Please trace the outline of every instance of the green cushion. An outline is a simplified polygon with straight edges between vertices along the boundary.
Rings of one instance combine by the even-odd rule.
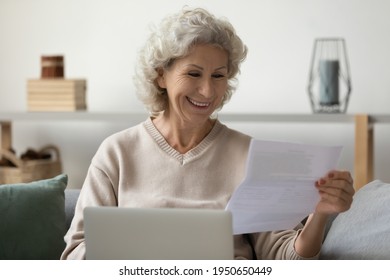
[[[25,259],[29,260],[34,259],[59,259],[65,245],[63,238],[66,232],[65,203],[65,198],[64,191],[68,183],[68,179],[67,175],[63,174],[50,179],[42,180],[29,183],[12,184],[0,185],[0,259],[9,259],[18,260]]]

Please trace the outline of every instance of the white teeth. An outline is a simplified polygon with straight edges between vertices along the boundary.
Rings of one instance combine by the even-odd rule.
[[[193,104],[200,107],[206,107],[210,105],[210,103],[206,102],[198,102],[193,100],[189,98],[187,99]]]

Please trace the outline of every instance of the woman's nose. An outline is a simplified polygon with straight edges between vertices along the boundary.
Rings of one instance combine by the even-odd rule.
[[[201,83],[200,84],[198,89],[199,93],[205,97],[209,97],[213,96],[214,92],[212,83],[211,79],[202,79]]]

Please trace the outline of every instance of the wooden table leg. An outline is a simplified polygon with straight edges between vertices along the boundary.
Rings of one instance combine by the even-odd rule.
[[[11,122],[9,122],[1,121],[0,124],[0,148],[6,150],[10,150],[12,147],[11,126]],[[2,157],[0,154],[0,159],[1,161]]]
[[[1,123],[0,121],[1,135],[1,142],[0,140],[1,148],[4,149],[8,150],[12,147],[11,126],[11,122],[6,122],[2,121]]]
[[[354,171],[354,182],[355,190],[359,189],[369,182],[373,180],[374,160],[373,125],[370,121],[370,117],[367,115],[355,115],[355,148]]]

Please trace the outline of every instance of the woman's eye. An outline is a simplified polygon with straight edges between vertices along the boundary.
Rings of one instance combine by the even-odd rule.
[[[196,72],[189,72],[188,75],[192,77],[200,77],[200,73]]]
[[[213,74],[212,77],[216,78],[220,79],[218,78],[223,78],[226,76],[222,74],[217,73],[219,74]]]

